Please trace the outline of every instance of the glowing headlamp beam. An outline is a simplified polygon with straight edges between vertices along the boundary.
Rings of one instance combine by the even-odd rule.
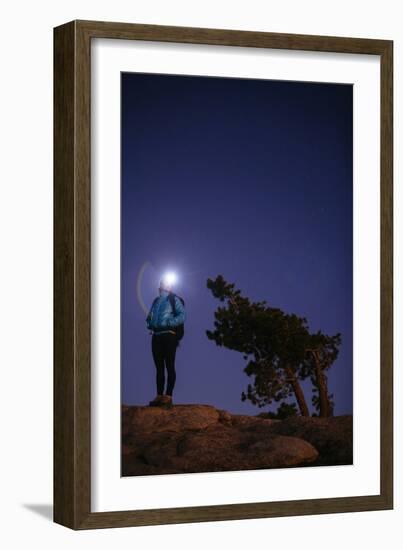
[[[165,273],[162,279],[162,280],[166,285],[171,286],[175,284],[177,280],[177,278],[176,273],[172,272],[168,272],[166,273]]]

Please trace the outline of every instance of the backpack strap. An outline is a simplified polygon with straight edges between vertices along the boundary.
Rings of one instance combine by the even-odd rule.
[[[174,293],[170,292],[168,296],[170,303],[171,306],[173,311],[173,315],[176,316],[177,312],[176,311],[175,297],[176,297]]]

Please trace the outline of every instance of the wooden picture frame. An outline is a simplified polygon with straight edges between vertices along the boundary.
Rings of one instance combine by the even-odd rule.
[[[393,237],[392,233],[393,185],[393,42],[387,40],[298,35],[288,34],[85,21],[74,21],[54,28],[54,348],[54,521],[73,529],[85,529],[286,516],[393,509]],[[90,443],[91,426],[90,361],[91,354],[90,229],[91,211],[90,180],[90,122],[91,42],[92,38],[106,38],[280,49],[363,54],[380,56],[381,68],[381,229],[381,418],[380,494],[350,497],[141,510],[91,512],[90,483],[91,476]]]

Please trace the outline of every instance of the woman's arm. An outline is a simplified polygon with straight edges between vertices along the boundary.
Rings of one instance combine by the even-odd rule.
[[[151,330],[154,328],[152,320],[153,318],[153,312],[155,303],[155,299],[152,304],[146,319],[146,325],[149,330]]]
[[[175,327],[184,323],[186,316],[184,305],[183,305],[181,300],[176,296],[175,297],[175,305],[176,315],[171,317],[167,320],[167,326],[170,327]]]

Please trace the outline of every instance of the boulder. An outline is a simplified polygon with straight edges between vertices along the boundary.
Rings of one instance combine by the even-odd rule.
[[[318,460],[319,453],[313,444],[301,437],[274,432],[277,421],[242,415],[235,415],[208,405],[176,405],[170,409],[154,407],[128,406],[122,407],[122,476],[143,475],[259,469],[292,467],[311,464]]]
[[[133,432],[157,433],[168,431],[184,431],[198,429],[203,429],[212,424],[217,423],[220,417],[220,413],[215,407],[207,405],[176,405],[170,409],[166,409],[159,407],[145,407],[141,406],[125,407],[123,410],[123,425],[124,431]]]
[[[290,417],[273,425],[272,429],[272,433],[300,438],[312,444],[319,451],[319,456],[315,463],[316,466],[329,465],[347,465],[353,463],[353,417],[350,415],[342,415],[338,416],[325,418],[319,417]]]

